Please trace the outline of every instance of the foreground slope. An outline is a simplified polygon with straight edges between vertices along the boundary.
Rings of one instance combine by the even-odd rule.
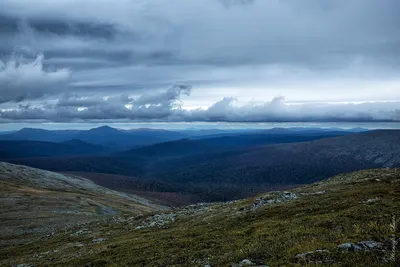
[[[97,185],[86,179],[45,171],[24,166],[0,162],[0,226],[1,230],[0,237],[0,247],[7,245],[23,243],[40,234],[50,234],[60,228],[73,226],[100,218],[104,216],[128,213],[138,215],[148,212],[164,209],[162,206],[156,205],[144,198],[107,189]]]
[[[280,266],[312,265],[319,264],[333,266],[397,266],[391,253],[397,243],[391,237],[398,234],[398,229],[394,225],[400,214],[400,169],[375,169],[340,175],[324,181],[286,192],[272,192],[253,198],[231,202],[194,205],[172,211],[139,217],[117,216],[112,219],[92,222],[80,227],[58,231],[52,236],[19,246],[1,249],[0,254],[4,255],[0,264],[9,265],[25,263],[40,266],[229,266],[240,266],[249,261],[259,265]],[[86,228],[87,234],[77,236],[76,232]]]

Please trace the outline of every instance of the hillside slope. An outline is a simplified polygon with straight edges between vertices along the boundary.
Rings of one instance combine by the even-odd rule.
[[[38,234],[50,234],[57,229],[90,221],[104,216],[122,214],[126,213],[139,215],[148,212],[165,209],[165,207],[156,204],[142,197],[118,192],[96,185],[89,180],[73,176],[69,176],[19,165],[0,162],[0,226],[2,230],[0,234],[0,247],[10,244],[17,244]]]
[[[88,143],[78,140],[73,140],[65,141],[60,143],[39,141],[30,141],[22,140],[16,141],[14,140],[10,141],[6,141],[0,140],[0,159],[15,158],[43,157],[69,156],[86,155],[99,155],[106,154],[112,151],[112,149],[105,147]]]
[[[167,212],[133,218],[126,215],[103,221],[94,221],[83,226],[89,233],[79,236],[74,235],[80,228],[75,228],[59,231],[50,237],[38,239],[20,246],[3,248],[0,253],[6,256],[0,261],[0,265],[33,264],[40,266],[242,266],[252,261],[253,265],[284,266],[322,265],[337,266],[397,266],[391,252],[396,246],[396,240],[391,237],[398,234],[398,227],[393,227],[400,216],[400,169],[375,169],[340,175],[327,180],[290,191],[278,191],[260,195],[257,197],[230,202],[193,205]],[[93,242],[94,238],[103,237],[102,242]]]
[[[68,175],[72,175],[88,179],[97,184],[104,187],[121,192],[123,192],[138,195],[162,204],[174,207],[180,206],[184,206],[200,202],[196,195],[193,195],[182,193],[176,185],[166,183],[165,181],[152,179],[145,179],[122,175],[87,172],[62,172]]]
[[[33,141],[54,142],[60,142],[69,140],[74,138],[79,132],[78,130],[50,130],[30,128],[23,128],[21,130],[1,135],[0,136],[0,140],[29,140]]]
[[[188,157],[177,160],[169,160],[162,163],[157,163],[156,167],[150,168],[152,176],[175,182],[200,183],[208,183],[247,184],[298,184],[314,182],[340,173],[370,168],[391,167],[400,167],[400,130],[380,130],[324,139],[307,142],[271,145],[256,147],[239,154],[230,153]]]
[[[208,154],[220,152],[227,150],[232,150],[236,149],[238,155],[241,151],[237,148],[250,148],[262,145],[288,143],[303,142],[338,136],[348,135],[348,132],[332,131],[323,132],[322,130],[314,132],[295,132],[287,130],[289,131],[280,134],[269,131],[258,133],[252,133],[223,136],[197,139],[183,139],[175,141],[170,141],[128,150],[122,152],[121,155],[132,155],[145,157],[149,157],[155,159],[173,157],[182,157],[200,154]]]

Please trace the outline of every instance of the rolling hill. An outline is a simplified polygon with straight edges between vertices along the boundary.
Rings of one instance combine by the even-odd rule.
[[[378,130],[337,137],[329,138],[306,142],[260,146],[245,150],[238,154],[232,153],[219,154],[187,157],[179,160],[168,160],[157,164],[157,168],[152,168],[151,175],[171,181],[178,182],[220,183],[239,184],[298,184],[314,182],[340,173],[375,167],[395,167],[400,166],[400,130]]]
[[[198,195],[184,193],[179,187],[179,185],[171,184],[161,180],[151,179],[145,179],[128,176],[111,174],[88,172],[62,172],[66,174],[85,178],[100,186],[121,192],[129,193],[141,196],[154,201],[154,202],[175,207],[198,203],[201,196],[196,196]]]
[[[311,131],[304,130],[300,131],[294,131],[287,129],[281,130],[273,129],[271,130],[254,133],[229,134],[224,136],[214,135],[208,136],[209,138],[202,137],[190,138],[160,143],[148,146],[127,150],[122,152],[121,155],[131,155],[154,158],[182,157],[199,154],[208,154],[241,148],[260,146],[261,145],[286,143],[303,142],[338,136],[342,136],[350,134],[349,132],[339,131],[325,131],[320,129]]]
[[[47,235],[66,227],[78,226],[84,223],[107,216],[113,216],[126,213],[139,215],[148,212],[167,209],[165,207],[133,194],[125,194],[102,187],[86,179],[69,175],[65,175],[19,165],[0,162],[0,212],[1,216],[0,225],[2,230],[0,236],[0,247],[24,243],[27,239],[37,235]]]
[[[0,141],[0,158],[18,158],[41,157],[49,157],[81,155],[94,155],[105,154],[109,153],[114,150],[107,147],[92,144],[84,142],[80,140],[72,140],[66,141],[59,143],[40,141],[27,141],[23,140],[13,141]]]
[[[79,132],[78,130],[48,130],[32,128],[23,128],[21,130],[5,134],[0,135],[0,140],[28,140],[35,141],[56,142],[60,142],[69,140],[73,139]]]
[[[1,159],[4,161],[16,164],[20,164],[51,171],[65,172],[72,171],[102,173],[136,176],[143,175],[146,171],[146,167],[148,162],[145,158],[130,156],[93,156],[71,156],[49,157],[16,158]]]

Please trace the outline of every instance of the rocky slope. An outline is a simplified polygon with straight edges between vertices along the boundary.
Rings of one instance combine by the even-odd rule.
[[[101,187],[86,179],[45,171],[24,166],[0,162],[0,226],[1,230],[0,237],[0,247],[24,243],[39,235],[50,235],[59,229],[81,224],[107,216],[121,215],[126,213],[136,215],[165,209],[165,207],[157,205],[146,199],[138,196],[122,193]]]
[[[400,204],[400,169],[375,169],[340,175],[327,180],[289,191],[278,191],[260,195],[253,198],[227,202],[197,204],[169,211],[157,212],[140,216],[126,213],[117,214],[111,218],[98,220],[82,225],[58,230],[50,236],[38,236],[36,240],[17,246],[0,249],[1,258],[0,265],[11,266],[19,264],[42,266],[288,266],[314,265],[316,264],[334,266],[397,266],[393,251],[398,248],[398,223]]]

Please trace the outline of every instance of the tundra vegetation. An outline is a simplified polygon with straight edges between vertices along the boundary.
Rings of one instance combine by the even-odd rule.
[[[2,231],[2,241],[0,266],[16,266],[21,263],[27,266],[244,266],[248,264],[274,266],[297,266],[321,264],[332,266],[396,266],[392,252],[399,243],[397,238],[393,243],[393,236],[398,237],[398,226],[393,227],[393,217],[398,221],[400,206],[400,169],[371,169],[336,176],[329,179],[286,191],[276,191],[262,194],[255,197],[227,202],[203,203],[177,208],[169,208],[144,201],[138,197],[121,196],[103,192],[101,188],[94,190],[86,188],[54,190],[40,184],[43,171],[7,164],[2,164],[2,229],[7,225],[12,231]],[[13,175],[18,176],[18,172],[29,170],[29,176],[37,182],[29,183],[3,177],[14,168],[23,168],[12,171]],[[33,207],[39,210],[39,203],[42,210],[35,215],[39,223],[54,224],[35,232],[37,220],[26,221],[26,212]],[[13,213],[5,204],[12,202],[27,201],[24,205],[15,206]],[[86,218],[66,224],[67,218]],[[56,205],[67,205],[69,213],[65,208]],[[102,202],[103,197],[113,201]],[[70,203],[64,202],[68,195]],[[88,205],[95,202],[91,210]]]

